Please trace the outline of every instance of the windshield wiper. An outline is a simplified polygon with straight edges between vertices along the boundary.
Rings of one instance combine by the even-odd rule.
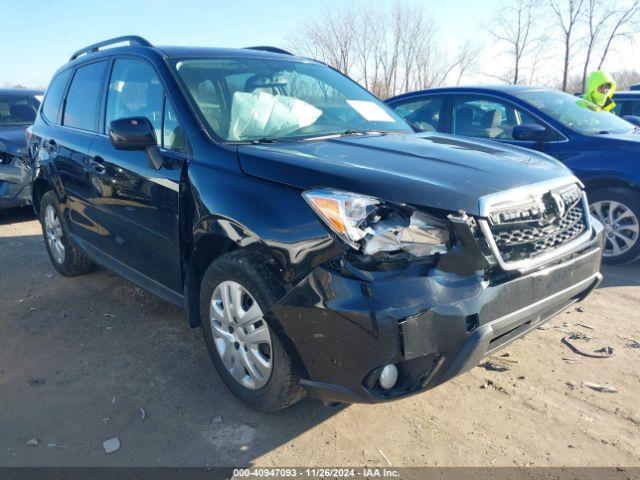
[[[261,137],[263,138],[253,139],[249,141],[253,144],[269,144],[278,142],[279,139],[275,138],[267,137]]]
[[[378,134],[383,135],[391,133],[393,133],[393,131],[380,130],[372,130],[360,129],[362,130],[354,129],[350,129],[340,133],[341,136],[357,135]]]

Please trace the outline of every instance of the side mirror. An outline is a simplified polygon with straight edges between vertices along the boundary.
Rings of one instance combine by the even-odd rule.
[[[624,115],[622,118],[628,122],[636,126],[640,126],[640,116],[632,115]]]
[[[145,150],[151,167],[159,170],[163,164],[163,157],[158,147],[154,128],[149,120],[145,117],[129,117],[114,120],[109,123],[109,135],[112,145],[117,149],[131,151]]]
[[[525,125],[520,125],[513,128],[512,136],[514,140],[525,141],[531,141],[540,142],[544,140],[546,135],[547,129],[543,126],[536,124],[523,124]]]

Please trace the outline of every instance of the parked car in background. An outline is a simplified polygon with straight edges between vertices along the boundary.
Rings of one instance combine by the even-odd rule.
[[[522,86],[483,86],[440,88],[409,93],[386,100],[394,109],[418,131],[434,131],[487,140],[503,144],[510,144],[549,154],[567,165],[585,185],[589,196],[592,212],[605,226],[604,260],[609,263],[628,263],[640,258],[639,222],[640,218],[640,133],[638,127],[610,113],[596,111],[585,107],[582,100],[560,91]]]
[[[34,121],[44,92],[36,90],[14,89],[0,89],[0,208],[16,207],[31,203],[31,168],[28,162],[26,130]]]
[[[270,411],[286,407],[308,394],[326,400],[349,402],[381,402],[429,389],[471,368],[487,356],[535,328],[572,303],[583,299],[599,283],[603,227],[591,218],[581,185],[566,167],[542,154],[444,135],[417,135],[387,106],[357,84],[326,65],[266,47],[239,49],[155,47],[141,37],[124,37],[83,48],[55,74],[30,136],[36,171],[32,190],[50,260],[62,275],[79,275],[98,263],[186,310],[190,326],[201,326],[213,364],[230,390],[250,407]]]
[[[615,105],[613,112],[617,115],[624,118],[626,118],[634,123],[640,122],[640,89],[616,92],[613,98]],[[628,119],[628,116],[636,117],[638,119]]]

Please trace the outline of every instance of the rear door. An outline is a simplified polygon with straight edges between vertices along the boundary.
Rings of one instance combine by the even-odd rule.
[[[156,70],[149,61],[136,57],[118,57],[112,64],[106,96],[103,133],[99,134],[91,147],[91,161],[100,167],[93,170],[93,183],[97,189],[96,209],[105,232],[100,248],[116,263],[134,270],[138,282],[158,292],[158,286],[182,293],[179,235],[179,186],[182,168],[187,159],[187,150],[183,130]],[[158,170],[151,167],[145,151],[123,151],[114,148],[107,134],[110,121],[135,116],[148,117],[155,129],[157,140],[165,161],[163,167]]]
[[[47,129],[43,144],[57,171],[64,193],[65,216],[71,233],[76,238],[96,245],[100,238],[100,229],[92,203],[97,195],[91,181],[92,164],[89,155],[89,151],[98,131],[98,115],[102,89],[108,61],[102,60],[78,66],[73,72],[62,106],[60,125]],[[46,115],[46,101],[43,111]]]

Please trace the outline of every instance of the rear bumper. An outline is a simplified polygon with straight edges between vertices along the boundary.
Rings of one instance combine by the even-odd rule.
[[[573,303],[586,297],[600,283],[601,235],[599,231],[593,240],[579,252],[557,264],[494,285],[479,276],[464,278],[436,270],[405,272],[401,275],[368,272],[366,278],[352,278],[324,268],[317,268],[273,308],[274,323],[304,373],[301,382],[311,396],[327,400],[347,402],[382,402],[432,388],[476,366],[482,358],[495,352],[539,326]],[[389,363],[395,364],[399,371],[399,381],[391,390],[382,390],[377,383],[380,368]]]

